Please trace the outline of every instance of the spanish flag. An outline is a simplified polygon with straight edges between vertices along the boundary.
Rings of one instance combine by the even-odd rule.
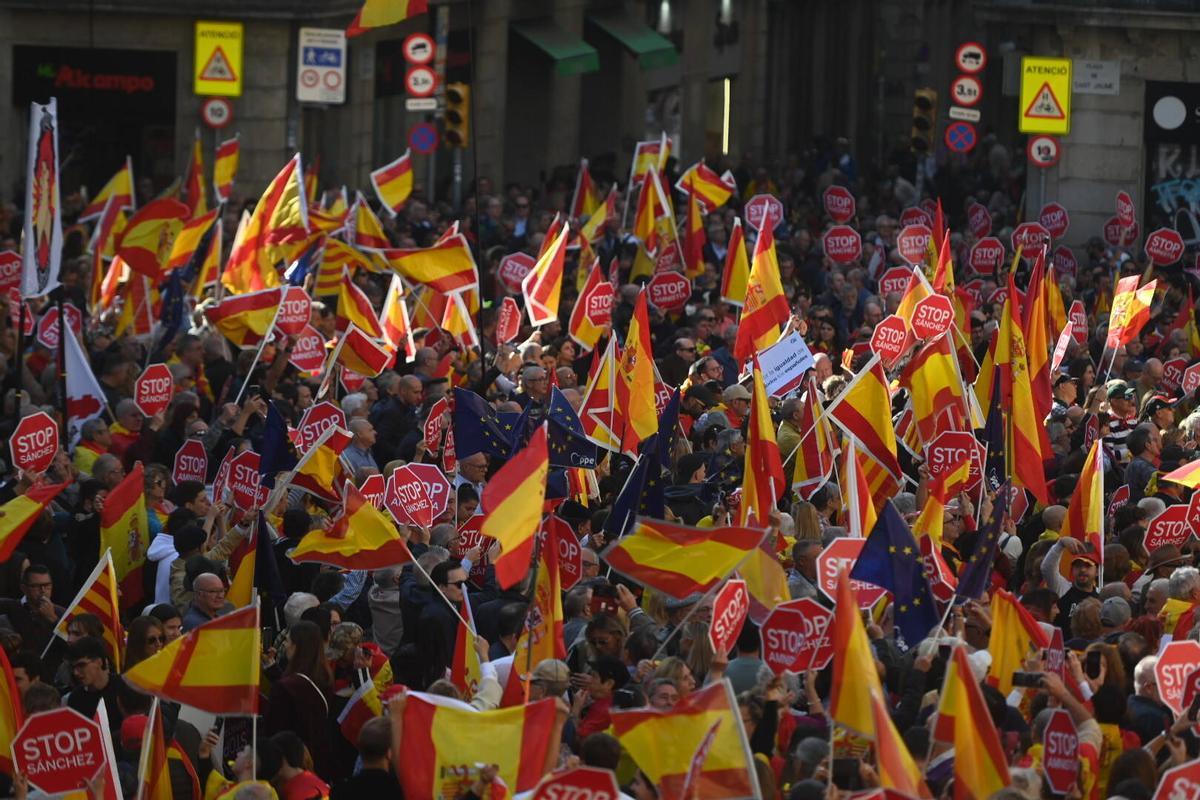
[[[912,529],[919,539],[927,537],[933,542],[930,552],[934,560],[941,560],[942,535],[944,527],[944,513],[946,503],[961,491],[969,478],[971,460],[965,457],[931,480],[928,485],[926,501],[920,514],[913,524]]]
[[[991,604],[992,628],[988,649],[992,657],[987,681],[1006,696],[1012,691],[1012,672],[1022,670],[1028,657],[1050,645],[1050,639],[1040,625],[1012,594],[999,588],[993,595]]]
[[[380,326],[378,316],[364,292],[352,281],[349,272],[344,272],[339,287],[339,294],[337,303],[336,326],[338,331],[344,331],[351,327],[356,327],[373,338],[383,338],[383,332]]]
[[[704,263],[703,250],[707,240],[705,232],[700,203],[694,193],[689,193],[687,203],[687,213],[685,223],[683,242],[683,252],[686,276],[692,280],[704,272]]]
[[[1166,480],[1193,489],[1200,487],[1200,459],[1189,462],[1167,474],[1160,477],[1160,480]],[[4,556],[3,551],[0,551],[0,561]]]
[[[764,539],[764,531],[743,527],[696,528],[643,517],[638,517],[629,534],[608,546],[603,553],[603,558],[614,570],[627,577],[673,597],[682,598],[697,592],[706,592],[733,572]]]
[[[675,187],[678,191],[689,195],[700,203],[705,214],[711,214],[726,203],[736,191],[736,182],[731,170],[719,175],[702,160],[687,169],[676,182]]]
[[[379,319],[383,338],[394,348],[398,350],[403,349],[407,361],[412,361],[416,350],[411,323],[409,319],[408,309],[404,299],[405,295],[402,280],[399,275],[393,275]]]
[[[734,347],[734,359],[743,362],[759,351],[775,343],[779,337],[779,327],[788,321],[791,311],[782,287],[774,240],[774,234],[770,225],[764,225],[757,239],[747,285],[745,301]]]
[[[994,340],[994,364],[1000,375],[1002,404],[1009,410],[1006,415],[1009,468],[1016,483],[1030,490],[1042,505],[1049,503],[1043,467],[1044,454],[1050,454],[1045,426],[1037,415],[1033,400],[1025,340],[1017,320],[1021,319],[1020,302],[1012,272],[1008,278],[1008,296],[1005,303],[1000,325]]]
[[[209,239],[205,239],[216,222],[219,209],[214,209],[189,220],[174,238],[169,257],[166,264],[166,271],[183,268],[187,266],[196,255],[197,251]]]
[[[608,222],[616,220],[617,187],[614,185],[606,196],[603,202],[580,228],[579,235],[582,240],[588,242],[595,242],[604,235],[605,227]]]
[[[380,344],[352,324],[340,338],[331,358],[332,363],[339,364],[350,371],[366,377],[377,377],[393,359],[394,351]]]
[[[471,310],[471,305],[478,309],[478,297],[476,288],[444,294],[445,304],[438,327],[455,338],[462,345],[469,348],[479,346],[478,336],[474,323],[474,315]]]
[[[893,722],[888,708],[880,695],[872,693],[870,699],[874,725],[874,746],[879,779],[881,788],[894,790],[907,797],[932,798],[931,793],[923,778],[921,770],[914,760]]]
[[[316,204],[319,194],[320,158],[319,153],[314,159],[305,166],[303,178],[305,189],[305,198],[309,204]]]
[[[439,292],[449,292],[478,285],[479,277],[475,261],[465,236],[456,233],[428,248],[415,248],[411,249],[397,248],[385,250],[380,253],[395,271],[411,283],[423,284]]]
[[[353,437],[344,429],[336,425],[331,425],[303,452],[294,470],[284,481],[313,495],[333,503],[341,503],[341,496],[335,487],[341,486],[346,477],[339,457]]]
[[[834,656],[829,712],[834,722],[864,736],[872,737],[875,727],[871,696],[885,697],[875,664],[875,657],[864,628],[855,593],[847,572],[844,568],[838,575],[833,620],[831,626]]]
[[[230,292],[239,294],[280,285],[276,264],[285,258],[296,243],[305,241],[310,231],[300,158],[297,153],[270,183],[258,202],[244,229],[239,231],[221,281]]]
[[[1050,413],[1053,401],[1050,368],[1049,324],[1045,251],[1044,247],[1037,255],[1029,280],[1025,297],[1024,316],[1021,322],[1027,350],[1031,391],[1037,419],[1044,420]]]
[[[1098,560],[1103,564],[1104,524],[1105,520],[1104,485],[1104,455],[1101,438],[1097,438],[1093,443],[1074,487],[1060,535],[1064,537],[1073,538],[1091,545],[1092,551]]]
[[[74,599],[55,626],[53,634],[64,641],[68,639],[68,627],[71,621],[83,614],[91,614],[99,619],[103,627],[103,637],[116,672],[120,671],[123,660],[125,633],[121,623],[117,589],[118,583],[110,549],[106,550],[89,577],[84,582]]]
[[[218,204],[226,202],[230,199],[239,163],[240,149],[239,137],[235,137],[220,143],[217,147],[215,152],[213,182],[215,199]]]
[[[729,238],[721,285],[721,301],[742,307],[746,299],[749,277],[749,262],[746,252],[743,229],[740,217],[735,217],[732,231]]]
[[[40,484],[32,486],[25,494],[20,495],[0,506],[0,562],[8,560],[25,535],[49,504],[70,484],[65,482],[56,484]]]
[[[950,235],[949,229],[945,229],[944,235],[935,231],[929,240],[929,246],[936,256],[935,262],[936,266],[932,281],[932,288],[936,292],[952,296],[955,289],[954,270],[951,258]],[[935,247],[935,240],[941,236],[941,247]]]
[[[24,722],[24,717],[21,696],[16,686],[14,673],[4,649],[0,647],[0,772],[11,776],[15,775],[11,757],[13,741]]]
[[[923,345],[906,365],[898,382],[910,392],[915,423],[922,443],[928,446],[940,434],[947,431],[967,431],[971,429],[963,384],[956,355],[947,333],[938,336]]]
[[[139,800],[173,800],[174,794],[172,788],[168,763],[167,746],[164,732],[160,705],[161,701],[156,698],[152,703],[149,716],[143,735],[138,766]]]
[[[128,272],[128,278],[121,286],[119,291],[122,296],[121,312],[117,322],[115,331],[118,338],[127,333],[134,336],[147,335],[152,332],[156,319],[154,310],[158,297],[150,278],[143,275]],[[122,267],[126,266],[122,260]]]
[[[593,216],[600,207],[602,202],[589,171],[587,159],[581,159],[574,191],[571,203],[569,216],[573,219]]]
[[[90,221],[101,216],[110,200],[115,201],[115,209],[126,210],[133,210],[136,206],[134,195],[132,161],[131,157],[127,155],[123,166],[105,185],[97,195],[90,200],[77,219],[81,222]]]
[[[570,316],[568,327],[568,335],[585,350],[594,349],[605,331],[604,327],[593,324],[588,315],[589,300],[594,303],[604,302],[603,295],[612,295],[614,290],[611,284],[606,281],[598,260],[593,260],[590,268],[586,272],[586,281],[578,296]],[[583,271],[582,263],[579,269]]]
[[[270,332],[280,306],[282,292],[277,287],[250,293],[232,296],[205,310],[205,315],[210,324],[239,347],[255,346]]]
[[[868,481],[864,473],[862,461],[859,451],[852,438],[848,438],[843,447],[843,463],[840,480],[841,499],[847,515],[847,527],[851,537],[864,539],[874,528],[877,517],[877,511]]]
[[[188,207],[177,200],[163,199],[153,201],[138,211],[128,222],[117,244],[117,253],[132,270],[156,281],[162,280],[164,268],[169,262],[173,249],[173,244],[190,215]]]
[[[383,250],[389,247],[390,243],[384,231],[380,220],[370,207],[365,198],[360,192],[350,210],[350,217],[353,233],[350,243],[361,248],[371,250]]]
[[[874,354],[849,384],[826,409],[827,415],[843,429],[872,458],[888,473],[897,486],[902,473],[897,457],[895,431],[892,424],[889,384],[878,354]]]
[[[498,583],[506,589],[522,579],[529,570],[534,537],[540,526],[549,470],[549,459],[546,428],[543,424],[532,435],[528,444],[506,462],[484,487],[481,503],[486,515],[480,527],[480,534],[497,540],[503,549],[494,566]]]
[[[259,605],[255,603],[208,622],[168,644],[156,654],[129,669],[123,676],[125,681],[135,688],[164,700],[176,702],[218,715],[250,715],[258,713],[260,658],[262,650]]]
[[[258,546],[261,534],[258,521],[260,517],[256,516],[254,527],[250,535],[241,540],[230,555],[228,561],[228,572],[231,577],[229,583],[226,600],[236,608],[244,607],[253,601],[255,589],[255,578],[258,554]]]
[[[413,176],[410,150],[406,150],[402,156],[370,173],[370,181],[381,204],[394,217],[398,214],[411,194],[413,187]]]
[[[643,249],[652,255],[659,247],[658,220],[671,214],[663,194],[657,171],[648,173],[639,193],[632,233],[642,244]]]
[[[636,452],[637,444],[658,430],[658,420],[654,394],[649,388],[655,386],[655,371],[648,313],[647,291],[643,289],[638,295],[631,320],[628,326],[625,347],[619,359],[615,378],[617,414],[623,419],[621,448],[628,453]]]
[[[602,355],[597,350],[593,354],[593,364],[578,415],[585,435],[588,440],[606,449],[616,451],[621,451],[621,432],[624,428],[623,416],[618,420],[619,409],[616,399],[616,377],[618,360],[616,336],[610,337]]]
[[[744,475],[738,523],[743,526],[764,528],[770,525],[768,517],[786,488],[783,470],[760,366],[754,357],[753,366],[753,384],[752,401],[744,457]]]
[[[198,128],[195,135],[192,152],[184,182],[183,189],[189,211],[189,220],[204,215],[208,210],[207,196],[204,183],[204,166],[201,136]]]
[[[427,0],[366,0],[354,19],[346,29],[346,37],[352,37],[365,33],[374,28],[392,25],[427,11]]]
[[[1105,349],[1113,349],[1120,345],[1127,343],[1136,337],[1149,318],[1150,310],[1157,284],[1155,279],[1138,288],[1139,276],[1128,276],[1118,281],[1109,316],[1108,338],[1105,345]]]
[[[131,609],[143,599],[142,571],[145,563],[149,539],[144,490],[144,468],[138,461],[122,481],[110,491],[100,515],[100,540],[101,554],[110,549],[122,607]]]
[[[566,224],[561,224],[552,242],[548,233],[546,243],[532,270],[522,279],[522,293],[525,299],[530,321],[534,327],[540,327],[558,321],[558,313],[561,295],[564,264],[570,230]]]
[[[911,327],[916,305],[922,300],[934,294],[933,289],[922,270],[914,269],[895,313],[903,319]]]
[[[347,742],[357,744],[362,727],[369,721],[383,715],[383,704],[374,680],[367,678],[355,691],[347,701],[337,719],[341,733]]]
[[[366,255],[351,245],[345,243],[338,239],[327,238],[313,290],[314,297],[338,295],[343,273],[348,271],[353,275],[356,269],[375,271],[375,266]]]
[[[473,697],[477,691],[482,680],[482,668],[478,652],[475,645],[477,634],[470,602],[462,602],[459,607],[461,618],[457,627],[454,653],[450,670],[450,680],[464,696]],[[463,625],[463,619],[467,624]]]
[[[438,695],[408,692],[403,714],[394,728],[402,728],[401,736],[393,737],[394,761],[404,798],[460,797],[475,780],[474,764],[499,764],[499,778],[510,791],[518,793],[533,790],[545,772],[554,765],[546,764],[556,713],[554,699],[547,698],[527,705],[488,711],[477,711],[465,703]]]
[[[694,796],[711,800],[739,800],[762,797],[751,752],[733,691],[726,678],[687,695],[668,712],[650,709],[614,710],[611,714],[613,732],[625,750],[657,789],[662,800],[686,800]],[[692,793],[684,795],[684,788],[694,768],[694,757],[706,736],[715,729],[715,734],[691,787]]]
[[[636,143],[631,170],[631,185],[642,185],[645,178],[650,172],[660,171],[670,157],[672,146],[670,140],[664,131],[659,140],[640,141]]]
[[[312,531],[302,538],[299,544],[287,553],[295,563],[321,563],[347,569],[379,569],[411,562],[413,558],[390,517],[370,503],[352,483],[346,482],[343,512],[336,518],[328,531],[319,529]]]
[[[503,706],[522,704],[528,701],[527,685],[532,676],[526,669],[526,665],[536,665],[547,659],[566,659],[567,651],[563,638],[563,625],[562,594],[559,576],[559,541],[574,541],[576,537],[568,524],[558,516],[550,515],[544,520],[540,534],[539,561],[536,584],[526,620],[513,653],[513,660],[502,702]]]
[[[799,429],[804,434],[795,453],[783,454],[786,470],[790,463],[792,470],[792,487],[802,498],[807,499],[829,480],[833,467],[833,453],[832,432],[818,397],[815,377],[809,375],[806,391],[800,401],[803,405],[802,416]]]
[[[935,740],[954,744],[954,773],[955,800],[983,800],[1011,783],[1007,763],[1001,742],[978,683],[972,673],[965,648],[958,645],[947,668],[933,735]]]

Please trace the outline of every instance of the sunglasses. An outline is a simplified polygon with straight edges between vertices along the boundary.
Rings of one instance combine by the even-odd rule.
[[[461,588],[469,582],[466,580],[462,580],[458,581],[454,581],[443,584],[448,587],[454,587]]]

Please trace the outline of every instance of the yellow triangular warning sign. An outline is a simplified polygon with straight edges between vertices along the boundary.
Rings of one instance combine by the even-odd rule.
[[[230,61],[221,47],[217,45],[199,75],[199,80],[230,82],[237,82],[237,77],[234,72]]]
[[[1048,119],[1055,119],[1060,120],[1065,119],[1065,114],[1062,106],[1049,83],[1045,81],[1024,113],[1025,118]]]

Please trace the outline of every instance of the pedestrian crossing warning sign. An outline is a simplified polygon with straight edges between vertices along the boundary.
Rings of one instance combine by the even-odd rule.
[[[1019,132],[1035,134],[1066,135],[1070,131],[1071,59],[1063,58],[1023,57],[1021,64],[1021,79]]]
[[[239,22],[215,22],[197,21],[195,25],[194,91],[198,96],[240,96],[242,92],[243,58],[243,25]]]

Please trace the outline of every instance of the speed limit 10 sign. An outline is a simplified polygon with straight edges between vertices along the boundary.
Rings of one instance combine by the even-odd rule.
[[[1061,157],[1061,143],[1058,138],[1047,135],[1030,136],[1027,146],[1027,156],[1030,163],[1042,169],[1052,167],[1058,163]]]

